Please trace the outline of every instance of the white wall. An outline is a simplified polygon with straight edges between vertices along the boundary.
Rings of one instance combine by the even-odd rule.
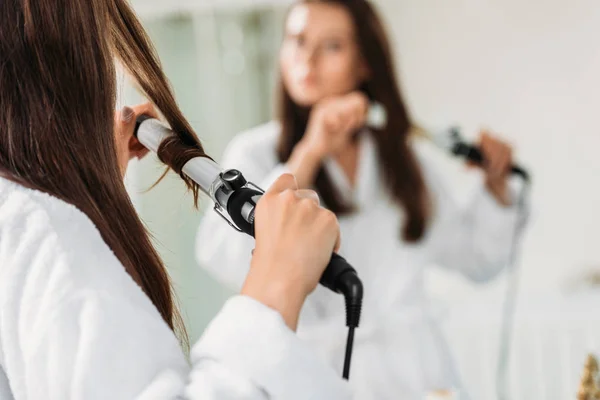
[[[600,271],[600,179],[600,131],[597,117],[600,113],[600,3],[596,0],[378,0],[392,34],[405,94],[414,115],[420,122],[432,125],[457,123],[473,135],[480,127],[489,127],[501,133],[516,145],[519,159],[533,172],[533,212],[523,249],[520,270],[518,309],[511,349],[508,387],[511,399],[553,399],[574,398],[587,352],[599,354],[596,311],[597,297],[578,296],[560,297],[558,291],[563,291],[572,278],[590,267]],[[460,279],[438,272],[431,276],[430,289],[448,304],[458,302],[457,307],[451,307],[444,328],[466,384],[474,398],[495,399],[502,295],[506,285],[505,278],[481,287],[470,286]],[[460,187],[468,187],[457,177],[454,163],[451,174]],[[581,322],[572,322],[575,315]]]
[[[414,114],[420,121],[432,124],[458,123],[472,134],[480,127],[489,127],[502,133],[516,145],[519,157],[534,175],[533,215],[524,248],[522,267],[522,288],[528,293],[553,290],[564,286],[566,277],[593,265],[600,269],[600,160],[597,155],[600,148],[598,116],[600,112],[600,3],[596,0],[487,0],[379,0],[381,9],[393,34],[405,93]]]

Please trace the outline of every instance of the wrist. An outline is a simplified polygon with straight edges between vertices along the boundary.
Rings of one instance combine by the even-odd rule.
[[[487,189],[501,206],[508,207],[512,205],[512,201],[509,188],[508,182],[506,178],[499,180],[492,180],[488,179],[486,182]]]
[[[324,158],[324,154],[307,143],[302,141],[296,145],[289,159],[286,164],[289,170],[296,178],[300,188],[308,188],[312,186],[318,170]]]
[[[295,156],[300,159],[302,159],[306,163],[317,165],[327,156],[326,151],[319,148],[305,139],[303,139],[296,145],[292,153],[292,157]]]
[[[301,287],[285,279],[275,278],[265,275],[260,276],[251,268],[242,289],[241,294],[252,298],[279,313],[289,328],[294,331],[296,330],[300,312],[306,297],[306,295]]]

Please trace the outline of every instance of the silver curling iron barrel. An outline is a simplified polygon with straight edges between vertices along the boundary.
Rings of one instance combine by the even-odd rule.
[[[192,159],[185,164],[181,171],[198,184],[200,189],[211,198],[214,203],[214,210],[231,226],[238,231],[254,237],[254,223],[256,206],[264,191],[253,183],[247,181],[241,172],[234,169],[224,170],[216,163],[208,158],[198,157]],[[334,253],[320,280],[321,284],[335,292],[345,295],[348,327],[358,327],[361,313],[363,292],[363,285],[355,270],[344,258]],[[140,116],[137,120],[135,133],[139,141],[150,150],[157,152],[163,140],[174,134],[169,127],[157,120],[146,116]]]

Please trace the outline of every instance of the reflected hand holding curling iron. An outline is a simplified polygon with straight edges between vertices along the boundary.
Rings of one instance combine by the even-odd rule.
[[[478,165],[483,164],[485,160],[481,150],[475,146],[467,143],[463,138],[460,129],[456,127],[452,127],[441,132],[424,134],[436,145],[443,150],[447,151],[456,156],[461,157]],[[523,168],[516,165],[511,165],[511,174],[519,176],[525,181],[530,181],[530,174]]]

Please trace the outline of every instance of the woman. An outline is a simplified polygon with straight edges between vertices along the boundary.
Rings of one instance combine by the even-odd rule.
[[[316,285],[332,251],[337,247],[338,227],[334,214],[319,208],[311,191],[299,191],[293,176],[283,175],[257,205],[256,246],[250,273],[239,295],[231,299],[191,351],[191,366],[182,349],[186,341],[166,271],[126,193],[122,177],[129,159],[146,153],[132,135],[138,114],[158,115],[149,104],[121,111],[115,121],[115,58],[121,62],[178,134],[158,151],[161,159],[181,174],[181,158],[206,156],[195,134],[181,114],[142,27],[124,0],[62,0],[51,3],[26,0],[0,1],[0,241],[0,398],[5,399],[268,399],[347,398],[345,383],[306,349],[293,333],[304,298]],[[184,157],[173,157],[173,146],[183,150]]]
[[[281,87],[278,120],[235,137],[224,154],[223,166],[241,170],[249,180],[266,189],[281,172],[293,172],[301,188],[316,188],[324,204],[339,216],[343,242],[340,252],[357,270],[365,286],[362,324],[357,331],[350,383],[357,399],[373,399],[422,398],[427,391],[457,387],[459,383],[437,327],[428,312],[423,280],[425,267],[436,263],[458,271],[477,281],[486,281],[499,273],[507,261],[512,234],[518,218],[508,184],[508,171],[511,164],[511,147],[486,133],[481,138],[481,148],[488,161],[484,167],[481,189],[467,210],[459,209],[444,186],[422,145],[410,135],[412,123],[397,86],[389,45],[380,21],[369,2],[362,0],[305,0],[294,3],[287,19],[284,40],[280,51]],[[237,288],[247,273],[253,241],[237,234],[211,213],[206,217],[199,230],[197,249],[199,262],[224,283]],[[320,287],[307,299],[301,319],[299,334],[318,348],[324,357],[339,368],[344,357],[344,309],[340,297]],[[369,101],[381,103],[387,111],[388,123],[384,129],[364,129]]]

